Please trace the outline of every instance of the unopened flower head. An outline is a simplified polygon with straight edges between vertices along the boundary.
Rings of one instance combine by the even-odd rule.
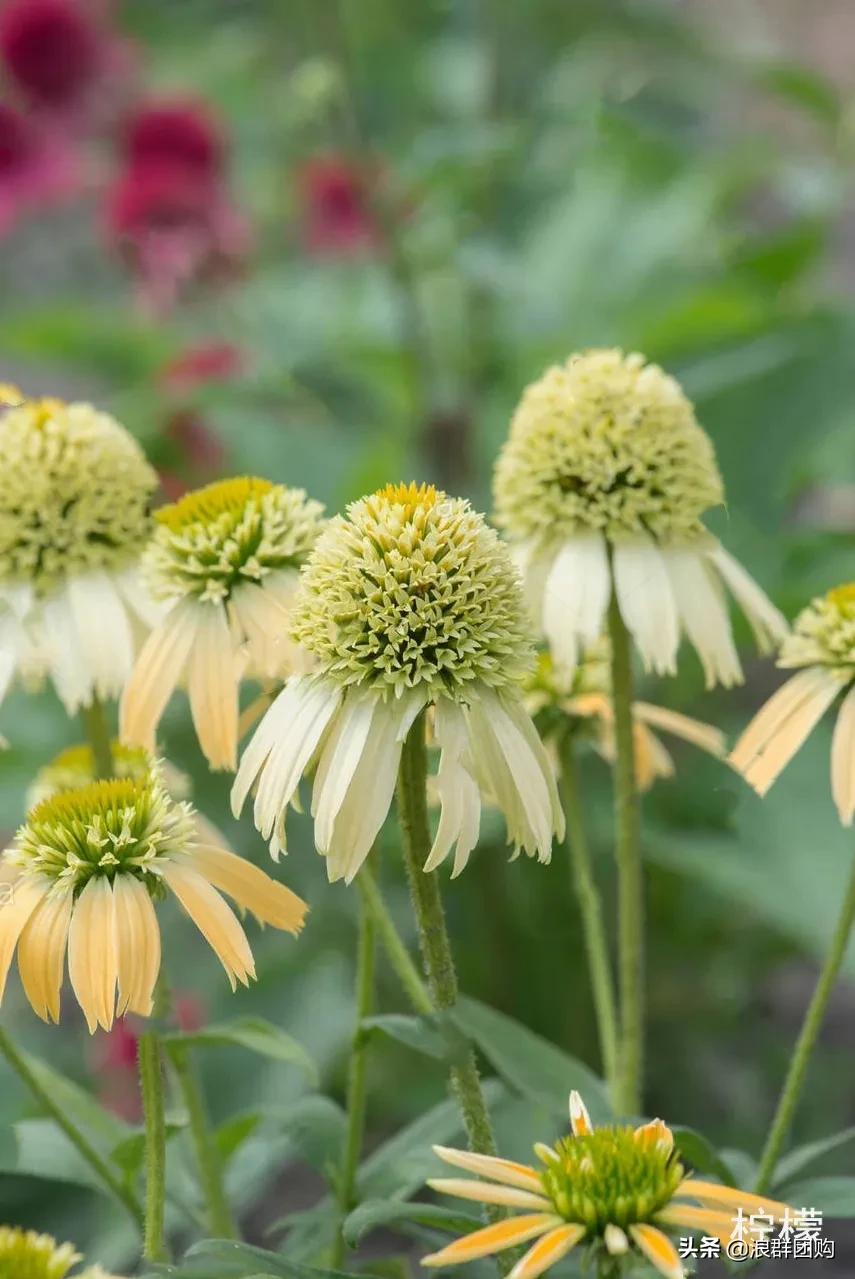
[[[767,1214],[771,1226],[788,1212],[786,1205],[763,1199],[751,1193],[688,1177],[676,1151],[672,1131],[659,1119],[638,1127],[614,1126],[595,1129],[578,1093],[570,1097],[571,1135],[550,1147],[539,1142],[534,1148],[542,1167],[531,1167],[504,1159],[434,1146],[439,1158],[482,1179],[432,1179],[428,1184],[437,1191],[475,1201],[524,1209],[523,1213],[472,1233],[422,1260],[426,1266],[444,1266],[467,1262],[524,1243],[534,1243],[510,1271],[510,1279],[535,1279],[584,1241],[591,1253],[603,1261],[628,1254],[651,1264],[667,1279],[683,1279],[684,1271],[670,1234],[698,1233],[727,1244],[733,1233],[734,1213]]]
[[[50,1236],[9,1226],[0,1226],[0,1279],[64,1279],[68,1272],[81,1258],[73,1245],[69,1243],[59,1244]]]
[[[0,862],[0,874],[9,898],[0,914],[0,998],[16,946],[22,983],[34,1010],[45,1020],[58,1020],[66,947],[72,988],[92,1030],[99,1025],[109,1029],[117,1012],[150,1015],[160,963],[160,933],[153,904],[172,891],[222,961],[232,986],[254,976],[254,964],[244,930],[219,893],[223,892],[265,924],[297,933],[307,908],[294,894],[249,863],[220,847],[197,842],[198,830],[192,806],[171,800],[155,770],[143,777],[96,781],[43,800],[33,808]]]
[[[186,680],[194,723],[204,753],[213,768],[235,769],[237,756],[239,683],[242,675],[277,678],[304,667],[307,659],[289,635],[291,607],[299,572],[322,527],[322,506],[300,491],[250,476],[210,484],[157,511],[158,530],[143,557],[143,572],[153,595],[167,604],[166,616],[150,635],[124,691],[121,713],[121,738],[128,743],[155,750],[155,730],[171,694],[183,676]]]
[[[391,804],[403,742],[425,707],[433,706],[432,732],[441,752],[436,788],[443,808],[439,830],[425,869],[432,869],[456,847],[455,874],[462,869],[478,837],[482,791],[504,811],[513,848],[549,859],[553,833],[564,829],[549,760],[521,701],[520,679],[532,658],[520,588],[509,555],[496,535],[465,501],[449,497],[430,486],[392,485],[350,506],[346,518],[333,519],[308,559],[295,600],[293,636],[318,659],[315,674],[292,680],[267,712],[243,758],[233,790],[233,807],[237,813],[260,773],[254,819],[276,855],[285,847],[285,813],[302,775],[317,763],[312,809],[317,849],[326,856],[330,879],[352,879],[370,849]]]
[[[137,557],[151,530],[149,505],[158,480],[135,439],[113,418],[90,405],[47,398],[20,402],[0,415],[0,648],[6,656],[3,672],[39,677],[49,674],[70,714],[96,696],[116,697],[131,666],[138,622],[150,623],[156,611],[137,578]]]
[[[832,589],[824,596],[813,600],[796,618],[792,632],[782,643],[778,660],[779,667],[798,670],[773,695],[748,726],[731,753],[730,761],[761,796],[765,794],[839,695],[846,690],[838,715],[831,745],[831,792],[842,823],[849,826],[855,816],[855,711],[855,582]]]
[[[729,686],[743,679],[722,587],[725,583],[745,611],[762,651],[783,638],[787,624],[752,580],[702,524],[704,511],[725,501],[713,448],[677,382],[639,355],[594,349],[553,367],[525,390],[495,468],[494,487],[497,518],[512,540],[535,617],[559,663],[571,671],[583,650],[601,638],[612,591],[646,668],[673,675],[682,631],[701,657],[708,687],[718,682]]]
[[[430,486],[392,485],[350,506],[347,517],[334,519],[318,543],[304,574],[294,613],[294,636],[317,657],[324,674],[346,686],[370,686],[392,694],[419,687],[428,695],[461,696],[475,680],[493,689],[512,685],[531,664],[532,656],[518,581],[506,551],[497,536],[465,500],[451,498]]]

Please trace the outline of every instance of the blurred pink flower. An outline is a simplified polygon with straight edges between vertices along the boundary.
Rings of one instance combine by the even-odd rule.
[[[31,108],[55,114],[74,112],[84,104],[97,81],[104,75],[113,59],[116,45],[112,35],[93,8],[81,0],[7,0],[0,11],[0,56],[20,96]]]
[[[225,468],[226,451],[219,436],[206,422],[201,413],[189,408],[172,413],[167,422],[164,433],[167,439],[178,448],[188,481],[193,487],[209,481]]]
[[[73,148],[59,139],[47,137],[28,119],[10,106],[0,103],[0,236],[6,233],[25,212],[53,203],[71,193],[78,186],[79,172]]]
[[[205,104],[188,101],[167,101],[145,105],[137,109],[126,123],[122,144],[126,166],[134,171],[149,165],[170,164],[213,182],[222,177],[225,155],[225,142],[218,125]]]
[[[211,381],[227,380],[241,373],[245,367],[244,354],[239,348],[228,342],[212,342],[188,348],[173,359],[161,370],[160,381],[165,388],[175,391],[187,390]]]
[[[93,1071],[98,1081],[98,1097],[102,1104],[129,1122],[137,1122],[143,1116],[137,1076],[137,1060],[139,1036],[125,1016],[117,1019],[110,1031],[100,1032],[93,1037]],[[200,1029],[205,1023],[205,1006],[193,993],[177,991],[173,997],[170,1021],[182,1031],[189,1033]]]
[[[378,229],[371,213],[368,176],[341,156],[316,157],[304,165],[299,175],[299,180],[306,246],[310,251],[322,254],[347,253],[378,241]]]

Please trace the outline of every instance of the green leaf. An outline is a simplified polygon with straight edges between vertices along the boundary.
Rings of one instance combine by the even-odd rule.
[[[841,101],[834,87],[829,80],[809,68],[793,63],[780,62],[761,67],[758,79],[769,89],[802,108],[824,123],[833,127],[839,124],[842,114]]]
[[[165,1044],[235,1046],[278,1061],[299,1066],[316,1085],[319,1079],[317,1068],[302,1045],[276,1026],[262,1018],[246,1017],[229,1022],[213,1025],[197,1031],[172,1034],[164,1037]]]
[[[221,1158],[226,1162],[232,1157],[244,1142],[254,1133],[262,1119],[261,1111],[251,1111],[235,1115],[220,1126],[215,1133],[215,1141]]]
[[[46,1064],[42,1059],[25,1054],[27,1066],[69,1119],[82,1129],[102,1153],[108,1154],[135,1132],[132,1127],[103,1107],[84,1089]]]
[[[391,1225],[403,1221],[414,1222],[452,1233],[465,1233],[479,1227],[482,1223],[480,1218],[452,1209],[433,1204],[406,1202],[398,1200],[370,1200],[362,1203],[346,1218],[343,1229],[345,1240],[354,1248],[365,1233],[378,1227]]]
[[[855,1127],[850,1127],[828,1137],[803,1145],[784,1156],[777,1165],[773,1182],[776,1187],[781,1187],[825,1156],[855,1141]]]
[[[581,1093],[595,1122],[604,1122],[612,1116],[604,1084],[590,1068],[515,1020],[471,998],[463,998],[449,1014],[463,1034],[479,1047],[500,1075],[516,1089],[556,1114],[566,1117],[569,1093],[574,1088]]]
[[[278,1279],[353,1279],[341,1271],[316,1267],[293,1261],[279,1253],[274,1253],[249,1245],[218,1240],[207,1240],[194,1245],[186,1254],[188,1259],[200,1258],[217,1262],[218,1266],[228,1266],[226,1270],[219,1269],[216,1273],[224,1279],[230,1275],[237,1279],[249,1279],[260,1274],[274,1276]]]
[[[704,1136],[691,1128],[679,1126],[672,1128],[676,1147],[698,1172],[713,1173],[724,1185],[733,1187],[737,1184],[732,1171]]]
[[[347,1121],[346,1115],[342,1108],[329,1098],[318,1094],[311,1094],[286,1107],[265,1107],[262,1112],[265,1117],[269,1116],[287,1135],[304,1161],[319,1171],[324,1171],[329,1166],[338,1162],[344,1141]]]
[[[104,1194],[109,1194],[97,1174],[50,1118],[41,1118],[21,1121],[12,1126],[16,1149],[9,1159],[5,1142],[0,1160],[0,1172],[28,1176],[61,1183],[85,1186]]]
[[[110,1153],[110,1159],[121,1168],[129,1179],[134,1178],[143,1166],[145,1155],[145,1129],[140,1129],[133,1132],[115,1147]],[[165,1127],[167,1142],[186,1127],[184,1122],[179,1123],[173,1120],[167,1120]]]
[[[835,1218],[855,1218],[855,1177],[843,1176],[827,1176],[808,1180],[789,1186],[786,1192],[786,1200],[794,1209],[807,1208],[814,1208],[822,1212],[824,1216]]]
[[[446,1061],[454,1050],[447,1037],[437,1027],[433,1018],[410,1016],[398,1014],[390,1014],[365,1018],[361,1024],[364,1030],[384,1035],[437,1060]]]

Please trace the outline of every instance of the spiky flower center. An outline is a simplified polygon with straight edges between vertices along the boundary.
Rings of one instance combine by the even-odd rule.
[[[787,668],[818,665],[840,668],[842,680],[855,673],[855,582],[832,589],[824,596],[813,600],[796,618],[791,634],[783,641],[777,665]]]
[[[29,813],[6,857],[10,863],[30,873],[44,875],[66,888],[80,889],[94,876],[104,876],[112,882],[117,875],[130,874],[145,884],[154,894],[159,892],[160,876],[168,860],[187,852],[193,845],[195,830],[191,806],[173,802],[156,775],[149,774],[141,779],[113,779],[94,782],[40,801]]]
[[[80,1258],[72,1244],[58,1245],[52,1237],[14,1227],[0,1226],[0,1279],[64,1279],[69,1270]]]
[[[241,477],[211,484],[156,511],[157,529],[142,564],[153,594],[160,599],[178,599],[187,595],[214,602],[224,601],[241,581],[261,582],[272,572],[300,568],[322,528],[323,507],[300,490],[252,477]]]
[[[567,1137],[558,1141],[541,1176],[546,1193],[564,1220],[585,1225],[589,1234],[602,1233],[609,1224],[622,1227],[648,1222],[669,1202],[686,1173],[673,1150],[661,1144],[640,1142],[630,1127],[600,1127],[588,1135]]]
[[[98,771],[91,746],[85,742],[65,749],[37,772],[27,792],[27,807],[28,811],[44,800],[64,791],[77,789],[98,779]],[[189,780],[186,775],[165,761],[157,761],[145,748],[129,746],[114,739],[110,744],[114,778],[145,780],[158,768],[171,797],[178,799],[188,798],[190,791]]]
[[[321,536],[304,569],[294,605],[293,638],[318,657],[325,674],[347,685],[370,683],[389,691],[424,685],[429,693],[465,696],[466,687],[477,680],[496,688],[517,681],[532,661],[521,590],[511,559],[495,532],[464,500],[451,498],[431,486],[393,485],[349,506],[346,518],[336,517]]]
[[[150,501],[159,481],[135,439],[112,418],[86,403],[67,404],[59,399],[40,399],[19,404],[0,415],[0,581],[27,580],[46,590],[63,578],[99,569],[116,570],[136,558],[151,531]]]
[[[516,539],[543,542],[596,530],[615,540],[641,534],[670,542],[695,538],[703,532],[701,513],[725,499],[711,441],[695,419],[693,408],[675,380],[637,354],[625,356],[619,350],[591,350],[550,368],[525,390],[496,465],[494,491],[498,522]]]

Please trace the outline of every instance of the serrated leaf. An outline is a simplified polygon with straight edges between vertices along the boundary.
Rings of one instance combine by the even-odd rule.
[[[847,1145],[855,1140],[855,1127],[851,1127],[828,1137],[803,1145],[784,1156],[778,1163],[772,1185],[781,1187],[826,1155]]]
[[[482,1223],[480,1218],[460,1211],[433,1204],[392,1200],[368,1200],[359,1205],[346,1219],[343,1228],[345,1241],[354,1248],[366,1232],[382,1226],[389,1226],[402,1221],[415,1222],[452,1233],[465,1233],[479,1227]]]
[[[210,1046],[235,1046],[278,1061],[299,1066],[316,1085],[319,1079],[317,1068],[304,1047],[285,1032],[263,1018],[247,1017],[228,1022],[216,1024],[197,1031],[176,1033],[163,1037],[167,1045],[171,1044]]]

